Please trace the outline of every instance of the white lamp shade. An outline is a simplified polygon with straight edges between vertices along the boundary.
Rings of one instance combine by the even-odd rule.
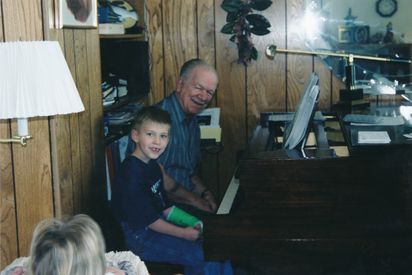
[[[49,116],[73,113],[84,111],[84,107],[58,42],[54,41],[34,41],[30,42],[12,42],[0,43],[0,119],[23,118],[39,116]]]

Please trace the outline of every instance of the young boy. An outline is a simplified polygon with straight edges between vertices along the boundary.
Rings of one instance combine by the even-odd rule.
[[[156,107],[152,106],[140,109],[136,114],[134,126],[131,134],[136,146],[134,152],[123,161],[116,174],[112,188],[111,210],[122,228],[128,248],[143,260],[157,262],[167,262],[175,264],[181,264],[185,266],[185,274],[232,274],[231,266],[229,261],[222,262],[204,262],[202,244],[199,240],[202,236],[200,225],[182,227],[168,221],[176,210],[168,198],[164,188],[162,166],[155,161],[164,151],[168,145],[170,128],[172,123],[168,112]]]

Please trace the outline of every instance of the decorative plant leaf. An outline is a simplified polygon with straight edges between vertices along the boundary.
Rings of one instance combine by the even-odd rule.
[[[253,27],[252,29],[251,27],[251,32],[256,35],[262,36],[270,33],[270,31],[269,30],[265,28]]]
[[[227,0],[223,2],[221,6],[226,12],[230,13],[235,12],[236,14],[239,10],[242,3],[242,1],[238,0],[233,0],[229,1]]]
[[[271,6],[272,0],[223,0],[221,7],[228,13],[226,19],[226,24],[222,27],[221,32],[227,34],[231,34],[230,41],[235,43],[237,45],[238,53],[237,64],[243,63],[246,67],[250,64],[251,60],[258,60],[258,52],[253,43],[251,38],[251,34],[260,35],[265,35],[271,32],[267,29],[271,26],[269,22],[264,16],[256,14],[251,14],[253,9],[261,11],[266,9]]]
[[[236,31],[233,28],[236,23],[237,22],[230,22],[228,23],[222,27],[221,32],[225,34],[232,34]]]
[[[262,11],[266,9],[271,6],[272,2],[273,1],[267,0],[260,0],[262,1],[257,0],[253,0],[248,3],[248,4],[251,8],[260,11]]]
[[[237,20],[241,14],[240,12],[231,12],[227,14],[226,22],[232,22]]]
[[[256,62],[258,58],[258,52],[256,48],[254,47],[252,47],[250,54],[250,58],[255,60]]]
[[[271,25],[267,19],[263,16],[258,14],[250,14],[246,16],[246,18],[249,22],[249,23],[255,27],[260,28],[267,28],[271,27]]]

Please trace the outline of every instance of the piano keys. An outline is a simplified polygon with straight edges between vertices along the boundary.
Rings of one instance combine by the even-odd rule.
[[[279,158],[277,151],[265,151],[270,134],[269,129],[257,126],[238,166],[239,185],[244,193],[243,203],[237,211],[219,210],[219,215],[204,216],[203,248],[206,260],[216,260],[229,259],[235,262],[244,262],[266,266],[267,270],[276,271],[280,274],[312,274],[317,270],[325,270],[329,266],[350,266],[360,259],[372,259],[375,266],[383,262],[395,262],[409,266],[406,261],[411,255],[411,217],[410,202],[412,174],[411,145],[392,150],[385,149],[383,155],[365,153],[361,155],[347,157],[297,158]]]
[[[229,185],[221,202],[218,209],[216,214],[218,215],[229,214],[236,195],[239,188],[239,180],[234,177],[236,176],[233,176]]]

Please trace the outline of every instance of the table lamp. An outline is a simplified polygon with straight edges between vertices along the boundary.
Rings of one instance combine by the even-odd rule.
[[[9,139],[0,139],[0,142],[19,142],[23,145],[26,145],[26,140],[33,137],[28,130],[28,122],[26,118],[40,116],[50,116],[67,114],[81,112],[85,110],[69,69],[58,42],[56,41],[28,41],[26,42],[10,42],[0,43],[0,119],[10,119],[17,118],[18,130],[18,134]]]

